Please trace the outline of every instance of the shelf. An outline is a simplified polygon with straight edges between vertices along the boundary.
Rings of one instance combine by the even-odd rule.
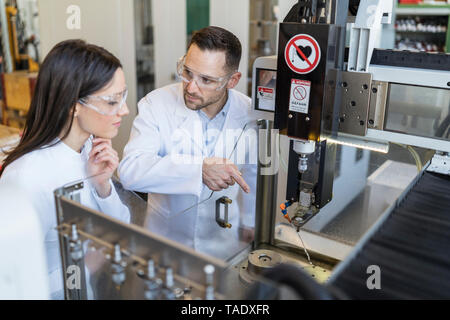
[[[433,35],[446,36],[447,32],[436,32],[418,31],[407,31],[395,30],[397,34],[398,33],[414,34],[427,35]]]
[[[397,8],[396,15],[421,15],[442,16],[446,16],[450,15],[450,4],[435,4],[437,5],[429,4],[422,4],[412,5],[400,4]]]
[[[448,23],[446,35],[445,51],[448,53],[450,52],[450,4],[432,4],[428,3],[426,4],[398,4],[397,7],[396,14],[398,17],[405,16],[437,16],[448,17]],[[429,33],[421,31],[400,31],[396,30],[396,34],[418,34],[431,36],[441,34],[439,33]]]

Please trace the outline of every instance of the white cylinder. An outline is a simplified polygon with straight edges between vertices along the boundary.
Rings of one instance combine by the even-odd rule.
[[[315,152],[315,141],[309,140],[311,141],[303,141],[295,140],[294,143],[294,148],[293,148],[296,153],[300,155],[303,154],[311,154]]]

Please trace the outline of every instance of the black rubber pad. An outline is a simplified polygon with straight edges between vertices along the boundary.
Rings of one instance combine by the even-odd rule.
[[[353,299],[450,299],[450,177],[426,172],[400,204],[361,249],[357,255],[338,276],[332,284],[340,289]],[[381,289],[369,289],[366,282],[373,273],[368,273],[367,267],[374,265],[380,267],[380,281]]]

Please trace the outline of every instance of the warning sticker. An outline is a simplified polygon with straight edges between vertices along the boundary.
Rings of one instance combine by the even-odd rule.
[[[257,89],[258,89],[258,96],[259,106],[258,104],[259,109],[271,111],[275,111],[275,89],[273,88],[259,86]]]
[[[310,92],[311,86],[311,82],[303,80],[292,79],[291,84],[290,101],[289,110],[295,112],[303,113],[307,114],[309,109]]]
[[[259,86],[261,87],[258,87],[258,97],[261,99],[267,99],[271,100],[274,99],[275,95],[274,94],[274,90],[273,88],[263,87]]]

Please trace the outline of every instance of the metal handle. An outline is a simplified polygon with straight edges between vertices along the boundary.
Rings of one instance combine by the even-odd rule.
[[[229,223],[228,218],[228,205],[232,203],[232,200],[225,196],[216,201],[216,221],[219,226],[223,228],[230,228],[233,226]],[[224,212],[224,217],[222,220],[221,215],[221,207],[222,203],[225,207]]]

